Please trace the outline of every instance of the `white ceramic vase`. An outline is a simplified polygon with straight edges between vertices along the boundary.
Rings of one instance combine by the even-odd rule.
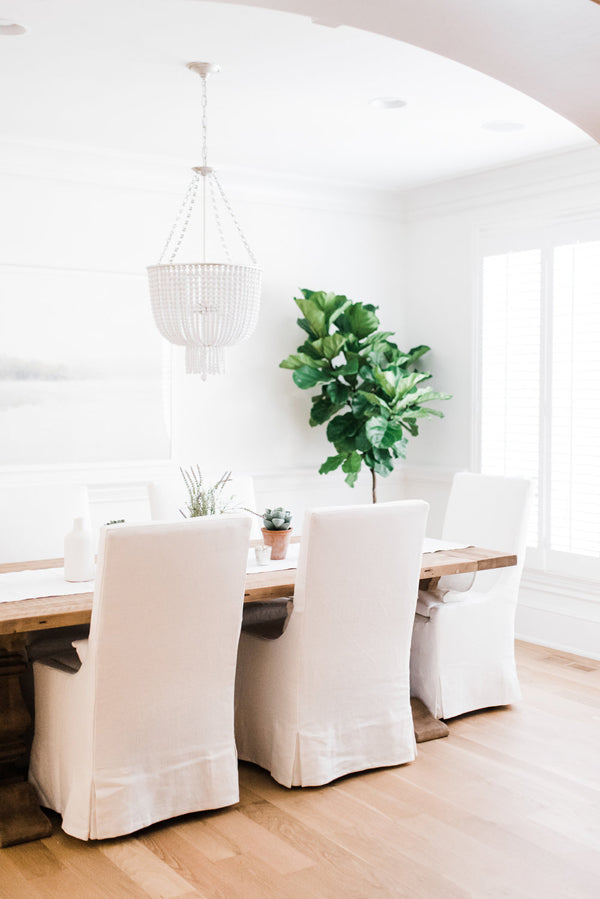
[[[91,531],[85,527],[84,518],[80,517],[74,519],[73,529],[64,537],[64,579],[70,582],[89,581],[93,579],[95,574],[95,563]]]

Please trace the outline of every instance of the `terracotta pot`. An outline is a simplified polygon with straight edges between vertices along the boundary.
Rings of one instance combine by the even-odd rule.
[[[263,541],[265,545],[271,547],[271,560],[282,560],[286,558],[287,550],[292,532],[292,528],[285,530],[270,530],[262,528]]]

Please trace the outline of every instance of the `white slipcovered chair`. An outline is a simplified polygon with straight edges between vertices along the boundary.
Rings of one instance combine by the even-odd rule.
[[[433,715],[439,718],[450,718],[473,710],[512,703],[521,699],[514,655],[514,623],[519,586],[525,553],[530,484],[526,479],[459,473],[454,477],[445,517],[442,536],[444,540],[517,554],[517,566],[465,575],[442,577],[437,587],[428,591],[419,591],[411,651],[411,694],[422,701]]]
[[[178,470],[171,472],[158,480],[148,483],[147,487],[150,512],[152,520],[177,521],[182,519],[180,509],[185,509],[187,497],[187,491],[181,474]],[[232,503],[235,508],[233,514],[250,517],[252,524],[251,533],[254,538],[260,537],[260,519],[244,510],[257,511],[253,479],[250,475],[237,474],[232,476],[230,481],[225,487],[222,494],[225,499],[232,499]],[[208,485],[215,484],[223,471],[215,475],[202,471],[204,482]]]
[[[409,652],[428,506],[423,500],[316,509],[306,514],[297,571],[293,610],[287,627],[280,639],[268,640],[246,633],[241,634],[236,679],[236,740],[240,759],[253,762],[270,771],[274,779],[286,787],[321,785],[348,773],[375,767],[396,765],[414,760],[416,752],[409,693]]]
[[[89,505],[86,486],[71,483],[31,484],[10,483],[0,486],[0,563],[58,558],[64,555],[64,535],[72,529],[74,517],[83,517],[89,521]]]
[[[230,805],[238,800],[238,776],[233,724],[234,677],[241,620],[250,524],[248,518],[213,518],[176,522],[112,526],[102,529],[89,640],[75,642],[81,665],[66,654],[34,664],[36,717],[29,778],[39,794],[41,804],[63,814],[63,830],[79,839],[100,839],[126,834],[176,815]]]

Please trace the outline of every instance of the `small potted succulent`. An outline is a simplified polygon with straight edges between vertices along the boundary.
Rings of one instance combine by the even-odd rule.
[[[286,558],[287,551],[292,531],[291,522],[292,516],[291,512],[280,507],[271,509],[267,508],[263,514],[263,523],[262,532],[264,545],[271,547],[271,560],[282,560]]]

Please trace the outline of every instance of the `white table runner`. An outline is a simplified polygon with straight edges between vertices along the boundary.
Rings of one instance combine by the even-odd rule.
[[[472,546],[472,544],[460,544],[454,541],[445,541],[426,537],[424,541],[423,550],[424,553],[461,549],[467,548],[468,546]]]
[[[92,592],[94,588],[94,581],[80,582],[68,582],[64,580],[64,569],[60,567],[35,570],[29,570],[0,574],[0,603],[24,600],[29,598],[72,595],[81,593]],[[278,561],[270,561],[265,565],[257,566],[253,547],[249,550],[246,573],[255,573],[297,568],[300,543],[292,543],[288,548],[286,559]],[[465,545],[426,538],[424,543],[423,552],[429,552],[465,548]]]
[[[30,570],[0,574],[0,603],[40,597],[78,594],[94,591],[94,581],[80,582],[68,582],[64,580],[64,569],[60,567],[35,570]]]

